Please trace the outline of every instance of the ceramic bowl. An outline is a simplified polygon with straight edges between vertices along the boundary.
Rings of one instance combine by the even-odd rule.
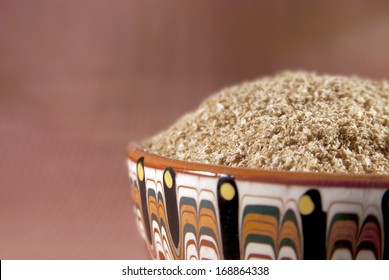
[[[128,167],[137,226],[153,259],[389,259],[389,175],[362,175],[269,171],[192,163],[170,159],[147,153],[133,146],[128,153]]]

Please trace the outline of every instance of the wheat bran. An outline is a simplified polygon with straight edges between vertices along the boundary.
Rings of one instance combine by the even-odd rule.
[[[266,77],[250,82],[227,88],[205,100],[196,110],[184,116],[167,130],[145,141],[142,146],[146,151],[170,158],[194,162],[240,167],[257,168],[271,170],[279,170],[321,172],[366,173],[382,174],[389,172],[389,83],[385,81],[374,81],[352,77],[321,75],[303,72],[283,72],[271,77]]]

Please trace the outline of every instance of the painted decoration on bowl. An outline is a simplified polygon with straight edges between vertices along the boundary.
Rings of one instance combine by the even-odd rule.
[[[389,190],[379,188],[321,187],[255,182],[237,179],[228,174],[219,175],[208,173],[177,171],[170,167],[163,169],[147,166],[142,156],[136,161],[128,160],[131,189],[138,228],[153,258],[158,259],[389,259],[389,250],[387,244],[389,240]]]

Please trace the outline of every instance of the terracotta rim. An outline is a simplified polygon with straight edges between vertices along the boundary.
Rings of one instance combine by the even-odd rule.
[[[251,181],[269,183],[277,183],[291,185],[303,185],[337,187],[344,187],[383,188],[389,188],[389,175],[366,175],[344,174],[301,172],[281,171],[274,171],[258,169],[242,168],[224,166],[189,162],[172,159],[149,153],[142,150],[136,145],[130,145],[127,158],[136,163],[139,158],[144,157],[144,162],[145,166],[154,168],[163,169],[170,167],[182,173],[203,175],[211,177],[217,177],[221,175],[226,174],[233,176],[239,180]]]

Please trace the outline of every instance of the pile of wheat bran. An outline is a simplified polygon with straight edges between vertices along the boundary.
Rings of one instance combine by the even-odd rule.
[[[167,130],[145,141],[142,146],[146,151],[170,158],[194,162],[272,170],[306,171],[314,172],[373,173],[389,173],[389,83],[385,81],[374,81],[352,77],[332,76],[301,72],[283,72],[271,77],[266,77],[250,82],[227,88],[205,100],[196,110],[184,116]]]

